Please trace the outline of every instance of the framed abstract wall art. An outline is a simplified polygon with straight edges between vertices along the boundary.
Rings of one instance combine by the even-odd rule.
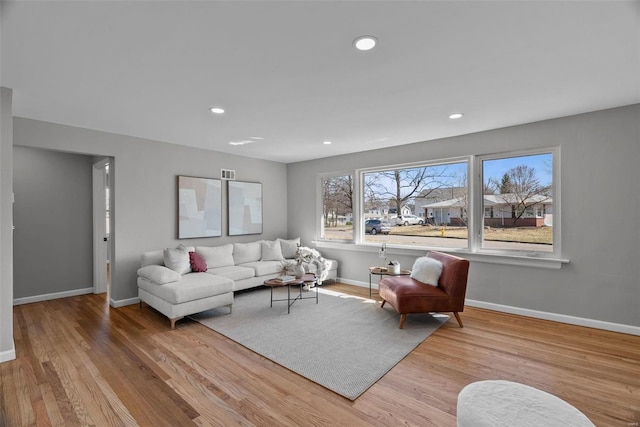
[[[229,236],[253,234],[262,234],[262,183],[235,181],[230,180],[228,184],[228,226]]]
[[[221,237],[222,219],[222,185],[220,179],[214,179],[184,176],[178,176],[178,239],[209,237]]]

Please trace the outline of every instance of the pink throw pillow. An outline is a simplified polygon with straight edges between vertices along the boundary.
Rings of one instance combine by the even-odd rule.
[[[199,254],[195,252],[189,252],[189,255],[190,265],[193,272],[206,272],[207,270],[207,265],[205,259]]]

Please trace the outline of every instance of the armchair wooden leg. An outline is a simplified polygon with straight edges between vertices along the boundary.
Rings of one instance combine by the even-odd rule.
[[[401,314],[400,319],[399,329],[402,329],[404,325],[404,323],[406,319],[406,314]]]
[[[461,319],[458,312],[453,312],[458,322],[460,327],[462,328],[464,327]]]
[[[383,308],[386,302],[387,301],[383,299],[382,301],[381,308]]]

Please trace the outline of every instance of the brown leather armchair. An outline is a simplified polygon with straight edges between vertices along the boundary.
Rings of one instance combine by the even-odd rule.
[[[422,283],[408,276],[388,276],[379,281],[379,293],[382,299],[381,308],[387,303],[401,314],[399,328],[402,330],[407,314],[412,313],[445,312],[453,312],[460,326],[464,327],[458,312],[463,312],[467,284],[469,261],[459,257],[431,250],[426,256],[440,261],[443,265],[442,272],[439,279],[437,287]]]

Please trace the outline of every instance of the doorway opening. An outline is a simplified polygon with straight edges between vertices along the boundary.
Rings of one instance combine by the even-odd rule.
[[[108,293],[107,298],[108,301],[112,274],[111,258],[112,202],[112,192],[111,179],[113,167],[113,158],[103,158],[93,164],[93,222],[94,228],[93,232],[94,252],[94,287],[93,291],[95,294]]]

